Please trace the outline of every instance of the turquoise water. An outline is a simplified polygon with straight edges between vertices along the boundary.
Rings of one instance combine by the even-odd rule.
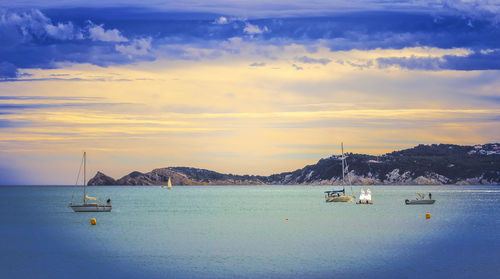
[[[438,186],[414,187],[379,186],[371,187],[374,205],[357,205],[353,203],[325,203],[323,193],[332,187],[312,186],[252,186],[176,187],[171,191],[156,187],[89,187],[90,196],[111,197],[113,205],[112,213],[75,213],[67,206],[75,187],[24,187],[0,187],[0,237],[2,278],[283,278],[498,278],[500,258],[500,187],[472,186]],[[416,191],[431,192],[437,201],[434,205],[405,206],[404,199],[413,198]],[[89,226],[92,217],[97,218],[97,226]],[[426,221],[425,212],[431,213],[432,218]],[[360,187],[354,187],[355,194],[359,195]]]

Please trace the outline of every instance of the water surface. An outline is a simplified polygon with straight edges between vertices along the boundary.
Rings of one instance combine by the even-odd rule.
[[[176,187],[171,191],[157,187],[89,187],[89,195],[112,199],[113,209],[112,213],[75,213],[67,206],[73,193],[80,199],[83,193],[73,187],[0,187],[0,194],[3,200],[0,204],[0,267],[5,278],[86,278],[90,276],[112,278],[366,278],[491,278],[498,277],[500,257],[500,206],[500,188],[484,186],[371,186],[374,205],[357,205],[353,203],[324,203],[323,192],[332,187],[314,186],[248,186]],[[430,192],[437,201],[434,205],[404,206],[404,199],[414,197],[414,191]],[[97,226],[89,226],[92,217],[97,219]],[[354,187],[355,194],[359,195],[360,187]],[[431,213],[431,219],[424,218],[427,212]]]

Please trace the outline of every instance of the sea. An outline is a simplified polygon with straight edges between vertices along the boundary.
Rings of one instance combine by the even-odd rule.
[[[103,202],[110,197],[114,209],[109,213],[74,213],[68,205],[74,195],[75,202],[81,201],[83,195],[81,187],[59,186],[0,186],[0,278],[267,278],[500,278],[500,186],[370,186],[374,205],[358,205],[354,203],[324,203],[324,191],[333,189],[333,186],[178,186],[171,190],[153,186],[108,186],[88,187],[88,196],[99,196]],[[405,205],[403,200],[415,198],[415,192],[431,192],[436,203],[432,205]],[[358,197],[362,187],[355,186],[352,191]],[[98,221],[95,226],[90,224],[91,217]],[[426,213],[430,213],[431,219],[426,219]]]

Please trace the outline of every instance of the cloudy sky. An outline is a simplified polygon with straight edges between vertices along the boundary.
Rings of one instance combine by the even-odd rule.
[[[87,150],[90,176],[98,170],[117,178],[134,170],[146,172],[156,167],[191,166],[228,173],[265,175],[297,169],[338,152],[342,140],[348,152],[379,154],[424,143],[474,144],[500,141],[500,2],[483,0],[389,1],[382,0],[342,1],[261,1],[200,1],[127,1],[66,0],[60,1],[0,1],[0,184],[73,184],[76,177],[82,152]]]

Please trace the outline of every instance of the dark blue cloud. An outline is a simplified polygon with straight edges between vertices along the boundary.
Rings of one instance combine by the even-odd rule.
[[[392,66],[398,66],[402,68],[406,68],[412,70],[460,70],[464,71],[477,70],[500,70],[500,48],[499,50],[483,51],[485,52],[478,51],[466,56],[445,55],[441,58],[411,57],[410,58],[404,57],[378,58],[377,60],[378,64],[381,68]]]
[[[267,65],[265,64],[267,63],[263,62],[258,63],[260,62],[255,62],[251,64],[248,66],[255,67],[262,67]]]
[[[71,20],[65,21],[54,20],[38,9],[18,10],[12,10],[0,9],[0,62],[0,78],[14,78],[20,76],[18,68],[37,68],[46,69],[57,68],[57,62],[89,63],[101,66],[130,63],[139,60],[150,60],[155,59],[148,54],[150,41],[139,38],[125,38],[120,31],[114,28],[109,28],[103,24],[96,24],[89,20],[75,22]],[[141,41],[147,43],[141,45]]]
[[[306,56],[302,56],[304,57],[300,57],[296,58],[297,61],[308,64],[320,64],[325,65],[331,62],[332,60],[324,58],[317,59]]]
[[[87,102],[83,103],[77,102],[72,103],[68,102],[66,103],[14,103],[0,104],[0,114],[7,114],[10,112],[21,110],[45,109],[50,108],[85,107],[111,106],[123,105],[127,103],[118,103],[96,102]]]
[[[27,10],[12,10],[0,9],[0,72],[0,78],[14,79],[20,75],[19,68],[34,68],[49,69],[58,67],[58,62],[88,63],[100,66],[117,65],[155,59],[158,53],[172,59],[190,59],[183,46],[187,45],[215,50],[208,58],[220,56],[221,51],[238,51],[234,50],[221,50],[219,43],[235,37],[258,42],[262,44],[285,45],[295,43],[310,46],[320,41],[333,50],[349,50],[354,49],[367,50],[379,48],[401,49],[407,47],[468,48],[476,52],[466,57],[445,57],[446,63],[432,60],[381,60],[382,64],[406,64],[406,68],[471,70],[476,69],[499,69],[499,62],[496,49],[500,49],[500,25],[493,20],[493,15],[482,18],[472,13],[452,13],[396,11],[372,11],[339,13],[319,16],[246,19],[223,15],[226,20],[220,21],[221,15],[208,13],[165,12],[136,8],[73,8],[69,9]],[[297,62],[327,64],[328,60],[314,61],[303,56]],[[488,49],[494,50],[486,54],[479,51]],[[458,11],[462,7],[456,7],[448,10]],[[482,14],[490,15],[485,8]]]
[[[496,103],[500,104],[500,96],[481,96],[477,98],[481,99],[487,101],[487,102]],[[500,119],[500,116],[499,117]]]
[[[62,96],[0,96],[0,100],[69,100],[73,101],[90,100],[95,100],[104,99],[101,97],[82,97]]]
[[[6,128],[17,127],[21,126],[26,123],[25,122],[15,121],[13,121],[5,119],[0,119],[0,128]],[[0,114],[2,114],[1,112]]]
[[[5,61],[1,62],[0,63],[0,78],[4,77],[9,78],[14,78],[18,76],[18,71],[16,65],[13,64]]]

